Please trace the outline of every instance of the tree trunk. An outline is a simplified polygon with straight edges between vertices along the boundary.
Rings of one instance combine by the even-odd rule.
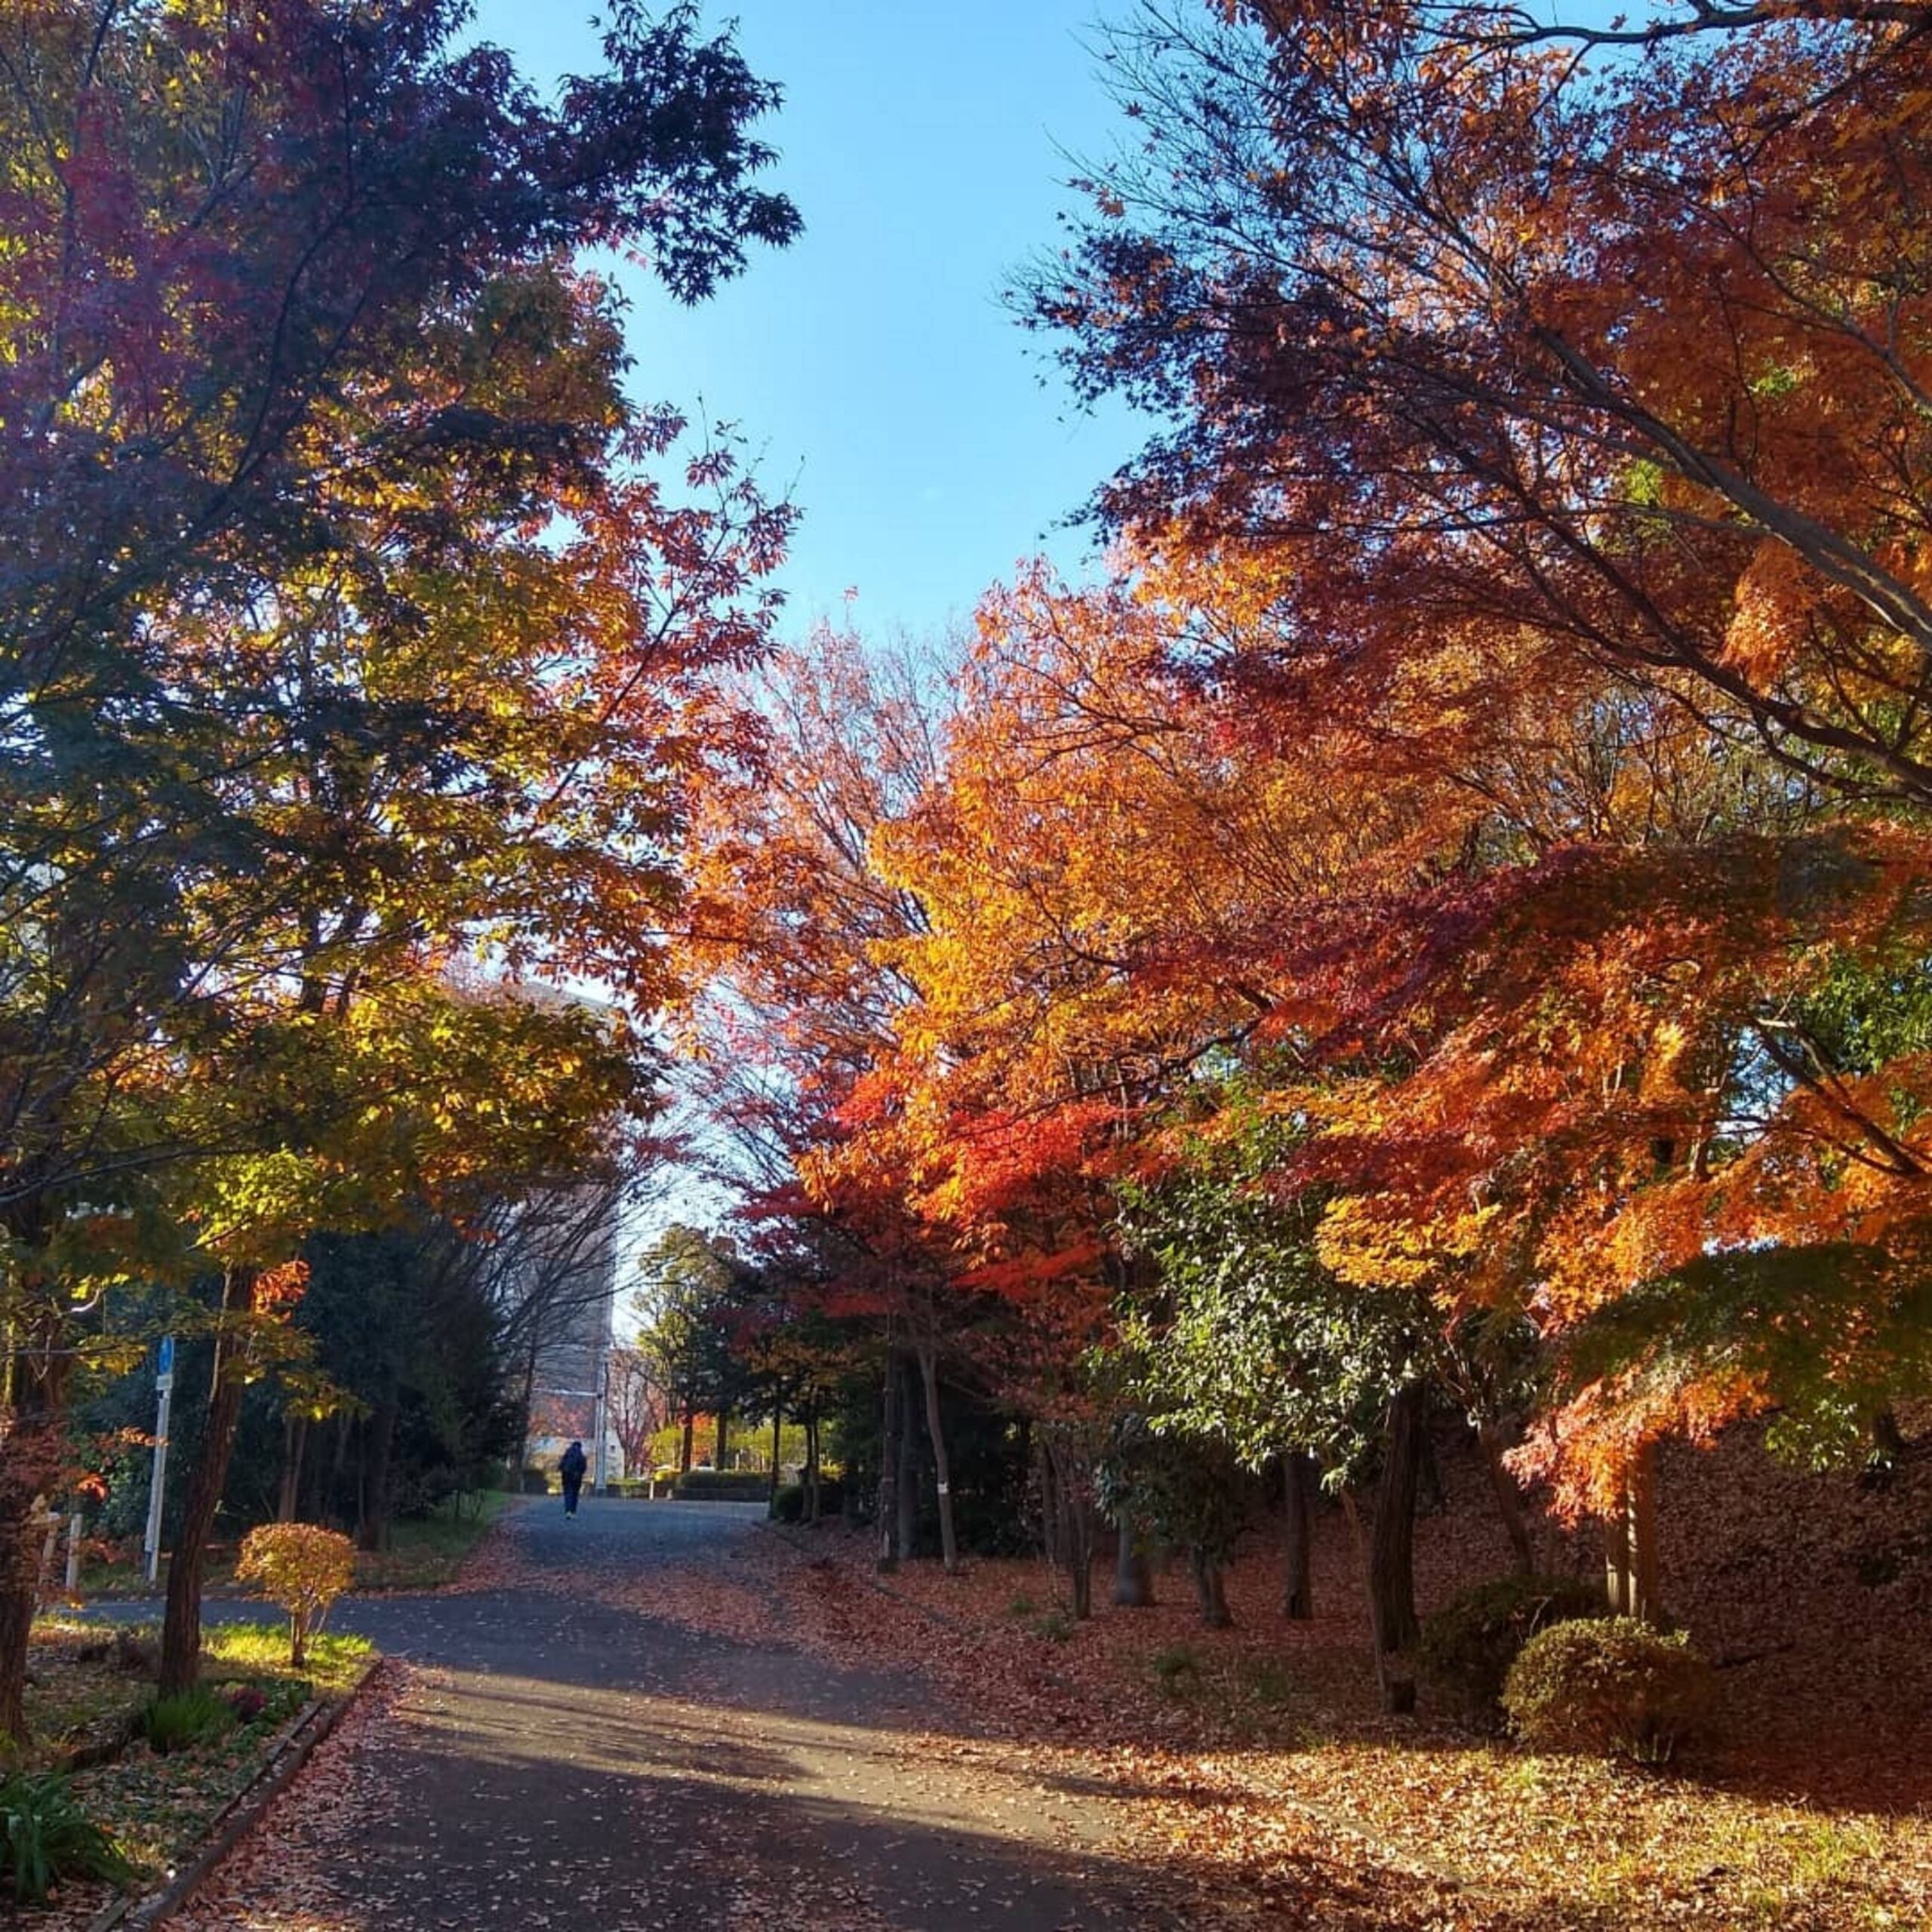
[[[729,1436],[728,1431],[729,1418],[727,1409],[721,1404],[717,1415],[714,1466],[721,1472],[727,1469]]]
[[[1137,1548],[1131,1518],[1123,1515],[1118,1521],[1115,1581],[1112,1600],[1117,1607],[1152,1607],[1155,1602],[1151,1561],[1145,1551]]]
[[[882,1402],[878,1511],[878,1548],[875,1567],[881,1573],[894,1571],[903,1552],[900,1546],[898,1498],[902,1485],[899,1469],[901,1426],[898,1361],[889,1349],[886,1358]]]
[[[531,1463],[536,1375],[539,1352],[538,1332],[534,1326],[523,1359],[521,1392],[518,1404],[517,1466],[513,1473],[512,1492],[521,1494],[524,1486],[524,1471]]]
[[[807,1414],[805,1423],[807,1457],[801,1518],[808,1525],[815,1525],[820,1521],[821,1511],[821,1484],[820,1459],[820,1423],[815,1404]]]
[[[949,1574],[958,1569],[958,1556],[949,1480],[949,1466],[943,1428],[937,1373],[937,1351],[928,1344],[918,1349],[918,1364],[924,1386],[925,1417],[934,1460],[943,1565]]]
[[[224,1487],[245,1388],[242,1358],[245,1353],[245,1338],[232,1332],[232,1318],[246,1315],[254,1307],[257,1272],[252,1268],[232,1266],[224,1274],[221,1327],[217,1334],[209,1403],[191,1475],[182,1521],[169,1569],[162,1647],[159,1695],[177,1695],[193,1687],[198,1674],[202,1586],[206,1549]]]
[[[1421,1437],[1426,1415],[1426,1386],[1420,1381],[1407,1384],[1392,1398],[1389,1407],[1383,1468],[1367,1556],[1367,1582],[1377,1682],[1383,1710],[1392,1715],[1414,1711],[1416,1690],[1411,1653],[1420,1633],[1414,1601],[1413,1536]],[[1351,1520],[1360,1543],[1359,1525]]]
[[[1314,1616],[1312,1577],[1312,1530],[1310,1493],[1314,1472],[1310,1459],[1303,1453],[1285,1452],[1282,1459],[1285,1518],[1283,1615],[1290,1620],[1310,1620]]]
[[[772,1514],[776,1514],[776,1501],[780,1483],[780,1462],[783,1414],[782,1408],[774,1404],[773,1417],[770,1480],[768,1487],[768,1508]]]
[[[349,1525],[349,1513],[340,1506],[353,1429],[352,1421],[345,1410],[337,1411],[333,1454],[326,1494],[327,1512],[331,1520]]]
[[[1654,1444],[1646,1444],[1631,1460],[1625,1472],[1620,1509],[1605,1525],[1606,1587],[1610,1605],[1617,1614],[1654,1623],[1658,1615],[1658,1572],[1655,1535]]]
[[[1208,1628],[1229,1628],[1233,1620],[1225,1597],[1225,1565],[1218,1559],[1211,1558],[1198,1546],[1190,1553],[1190,1565],[1195,1583],[1201,1621]]]
[[[897,1547],[903,1560],[912,1561],[918,1552],[918,1396],[916,1370],[911,1361],[902,1359],[900,1372],[900,1422],[895,1493],[897,1513]]]
[[[695,1423],[695,1414],[688,1405],[685,1410],[681,1454],[681,1473],[689,1474],[693,1466]]]
[[[1091,1573],[1094,1538],[1090,1472],[1077,1436],[1051,1425],[1042,1431],[1040,1439],[1041,1481],[1051,1563],[1068,1574],[1072,1612],[1077,1620],[1089,1620],[1092,1611]]]
[[[1371,1540],[1372,1586],[1383,1614],[1383,1632],[1389,1651],[1407,1651],[1418,1639],[1420,1630],[1415,1608],[1413,1574],[1414,1529],[1426,1401],[1426,1386],[1419,1380],[1402,1388],[1389,1404],[1387,1435]]]
[[[0,1739],[26,1740],[24,1701],[29,1639],[35,1607],[38,1549],[33,1508],[37,1498],[52,1493],[65,1460],[66,1383],[71,1358],[61,1351],[59,1330],[51,1324],[45,1343],[39,1348],[17,1342],[10,1364],[11,1402],[0,1445]]]
[[[284,1461],[277,1507],[277,1521],[289,1522],[297,1519],[306,1443],[309,1426],[306,1418],[291,1414],[285,1417]]]
[[[1487,1473],[1513,1554],[1516,1569],[1525,1576],[1535,1574],[1534,1546],[1524,1512],[1520,1490],[1503,1458],[1508,1445],[1504,1430],[1497,1422],[1484,1420],[1477,1425],[1478,1441]]]
[[[1418,1438],[1418,1479],[1417,1513],[1431,1515],[1439,1514],[1447,1507],[1448,1498],[1436,1453],[1433,1436],[1426,1426],[1426,1421]]]
[[[387,1546],[391,1515],[394,1440],[399,1404],[392,1393],[379,1404],[370,1420],[361,1494],[356,1544],[362,1550],[375,1552]]]

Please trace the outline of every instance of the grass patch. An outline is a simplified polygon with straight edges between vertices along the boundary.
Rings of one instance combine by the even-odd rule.
[[[1168,1646],[1155,1653],[1149,1660],[1149,1669],[1155,1683],[1164,1693],[1176,1697],[1188,1694],[1200,1688],[1204,1667],[1200,1653],[1190,1644],[1183,1643]]]
[[[1272,1711],[1283,1709],[1294,1701],[1298,1688],[1294,1673],[1281,1659],[1269,1657],[1246,1660],[1240,1667],[1239,1675],[1242,1689],[1256,1703]]]
[[[286,1623],[232,1624],[208,1626],[204,1632],[203,1653],[211,1676],[220,1679],[276,1676],[313,1686],[326,1695],[346,1690],[374,1654],[374,1647],[365,1638],[343,1634],[311,1635],[303,1672],[299,1675],[288,1666],[290,1640]]]
[[[433,1589],[452,1583],[463,1563],[513,1499],[506,1492],[487,1492],[458,1515],[439,1512],[420,1520],[399,1521],[392,1524],[389,1547],[380,1552],[358,1552],[355,1588],[360,1592],[401,1592]]]

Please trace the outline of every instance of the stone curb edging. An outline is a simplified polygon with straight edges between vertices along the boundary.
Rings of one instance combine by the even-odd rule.
[[[182,1907],[254,1826],[306,1762],[309,1756],[351,1709],[385,1660],[373,1657],[344,1693],[335,1699],[313,1700],[300,1715],[252,1778],[211,1820],[193,1857],[161,1887],[139,1898],[115,1900],[89,1921],[85,1932],[146,1932],[163,1925]]]
[[[1402,1873],[1449,1887],[1472,1901],[1484,1903],[1503,1900],[1503,1893],[1454,1868],[1407,1849],[1355,1821],[1297,1798],[1275,1793],[1270,1801],[1323,1829],[1344,1835],[1365,1847],[1386,1866]],[[904,1605],[946,1629],[969,1637],[978,1635],[977,1627],[893,1587],[875,1575],[861,1575],[860,1579],[875,1592]],[[811,1554],[811,1546],[786,1525],[769,1521],[761,1526],[802,1554]],[[1057,1689],[1080,1695],[1081,1687],[1066,1675],[1044,1666],[1041,1674]]]

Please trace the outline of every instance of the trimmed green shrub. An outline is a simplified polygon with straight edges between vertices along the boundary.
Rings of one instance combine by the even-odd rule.
[[[802,1484],[789,1484],[780,1489],[774,1501],[773,1516],[776,1521],[794,1524],[801,1523],[804,1517],[804,1493]],[[820,1483],[820,1518],[835,1518],[842,1513],[843,1488],[838,1479],[829,1478]]]
[[[1710,1667],[1681,1632],[1666,1635],[1633,1619],[1612,1618],[1555,1623],[1529,1640],[1509,1673],[1501,1700],[1515,1731],[1531,1748],[1624,1756],[1652,1766],[1667,1762],[1678,1743],[1706,1720],[1715,1698],[1715,1681]]]
[[[157,1755],[165,1755],[188,1749],[231,1727],[238,1720],[235,1705],[210,1686],[200,1684],[186,1691],[157,1699],[145,1708],[138,1721],[138,1730]]]
[[[16,1772],[0,1780],[0,1878],[11,1884],[16,1904],[42,1903],[54,1886],[68,1876],[118,1881],[130,1875],[131,1869],[103,1830],[86,1817],[72,1796],[66,1778],[57,1774]]]
[[[768,1472],[693,1469],[678,1476],[673,1494],[680,1500],[763,1502],[770,1494],[771,1478]]]
[[[1493,1723],[1501,1722],[1501,1695],[1510,1669],[1526,1643],[1541,1630],[1564,1620],[1607,1617],[1611,1613],[1601,1587],[1574,1577],[1545,1577],[1514,1574],[1487,1580],[1461,1591],[1423,1622],[1419,1662],[1423,1678],[1448,1704],[1469,1718]]]

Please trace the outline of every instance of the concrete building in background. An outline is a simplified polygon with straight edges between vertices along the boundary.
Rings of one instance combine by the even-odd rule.
[[[522,1460],[552,1469],[570,1440],[580,1440],[591,1460],[590,1479],[598,1489],[625,1473],[621,1447],[609,1425],[607,1379],[614,1327],[623,1190],[605,1183],[586,1183],[548,1191],[524,1205],[512,1225],[513,1257],[503,1271],[500,1288],[508,1323],[517,1336],[525,1366],[528,1418]]]

